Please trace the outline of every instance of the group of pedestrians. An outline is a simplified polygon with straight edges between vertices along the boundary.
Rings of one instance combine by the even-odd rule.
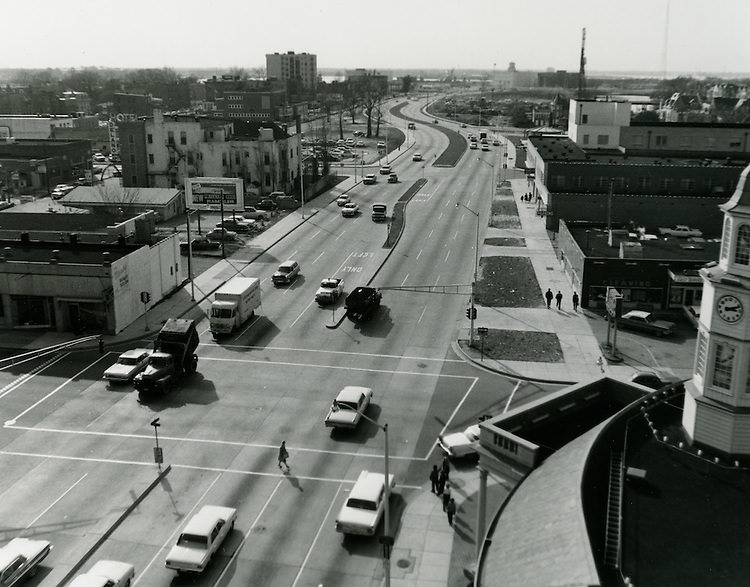
[[[557,294],[553,294],[550,288],[545,292],[546,305],[548,309],[550,309],[553,298],[556,303],[556,309],[561,309],[561,305],[563,298],[563,294],[558,290]],[[572,302],[574,311],[577,312],[579,304],[579,297],[576,291],[572,296]]]
[[[455,501],[452,495],[449,477],[450,473],[450,464],[448,456],[445,455],[439,469],[438,465],[434,465],[429,477],[431,484],[431,491],[437,495],[442,497],[442,502],[443,510],[447,515],[449,523],[452,526],[454,516],[456,512],[456,506]]]

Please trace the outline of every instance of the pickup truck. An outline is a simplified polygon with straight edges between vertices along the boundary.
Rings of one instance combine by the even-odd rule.
[[[343,294],[344,280],[339,278],[324,278],[321,282],[320,286],[316,292],[315,297],[316,302],[321,305],[333,303]]]
[[[0,581],[3,587],[11,587],[25,578],[33,575],[37,572],[37,567],[52,549],[51,543],[45,540],[39,540],[24,538],[15,538],[0,549]]]
[[[356,321],[363,321],[372,317],[380,305],[382,296],[381,291],[375,288],[361,286],[354,289],[347,297],[345,301],[345,307],[347,316]]]
[[[216,554],[224,540],[233,530],[237,514],[235,508],[210,505],[202,506],[200,511],[192,517],[180,535],[175,546],[171,549],[166,558],[166,567],[181,572],[188,572],[199,573],[205,570],[212,557]]]
[[[701,230],[684,225],[676,225],[671,228],[659,227],[658,232],[663,236],[688,237],[702,237],[703,234]]]

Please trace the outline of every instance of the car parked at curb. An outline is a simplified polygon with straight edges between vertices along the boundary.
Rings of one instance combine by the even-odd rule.
[[[11,587],[26,578],[36,574],[38,565],[43,561],[52,549],[50,541],[25,538],[13,538],[13,539],[0,549],[0,586],[5,587]]]
[[[242,214],[243,218],[254,220],[267,220],[271,217],[268,211],[260,210],[255,207],[251,206],[246,206]]]
[[[216,224],[216,228],[222,228],[243,234],[250,233],[254,227],[255,220],[228,218]]]
[[[667,375],[651,371],[638,371],[629,378],[629,381],[642,385],[651,389],[657,390],[669,385],[677,384],[682,385],[680,379],[671,375]]]
[[[206,239],[211,240],[222,241],[234,241],[238,240],[238,236],[236,232],[230,231],[224,228],[219,227],[214,229],[210,231],[205,234]]]
[[[338,394],[334,400],[325,419],[325,427],[353,429],[357,427],[371,401],[373,393],[371,388],[356,386],[345,386]]]
[[[622,315],[618,320],[619,327],[641,331],[661,337],[673,334],[675,323],[654,318],[653,314],[645,311],[633,310]]]
[[[269,198],[264,198],[259,201],[255,206],[256,209],[267,211],[275,211],[278,209],[278,205],[274,201]]]
[[[120,354],[116,362],[104,371],[103,377],[111,383],[123,383],[131,381],[140,372],[145,369],[152,351],[144,348],[131,349]]]
[[[214,241],[203,237],[199,237],[192,240],[191,247],[193,251],[204,250],[218,250],[220,247],[220,241]],[[187,254],[189,250],[188,242],[180,242],[180,249],[182,253]]]
[[[132,581],[134,577],[134,566],[128,563],[118,561],[106,560],[100,560],[87,572],[78,576],[70,583],[69,587],[130,587]]]

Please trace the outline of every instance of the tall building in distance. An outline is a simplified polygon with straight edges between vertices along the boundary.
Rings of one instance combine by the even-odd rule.
[[[315,91],[317,87],[317,55],[306,53],[297,53],[290,51],[286,53],[280,53],[266,54],[266,62],[267,78],[270,80],[274,79],[286,82],[292,82],[297,84],[299,90],[304,90]]]

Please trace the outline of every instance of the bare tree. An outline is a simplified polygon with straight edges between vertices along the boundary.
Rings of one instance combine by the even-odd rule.
[[[103,182],[96,185],[96,191],[104,205],[105,203],[104,211],[117,217],[122,218],[127,214],[134,211],[135,205],[138,202],[140,194],[140,189],[132,187],[123,187],[110,182]]]

